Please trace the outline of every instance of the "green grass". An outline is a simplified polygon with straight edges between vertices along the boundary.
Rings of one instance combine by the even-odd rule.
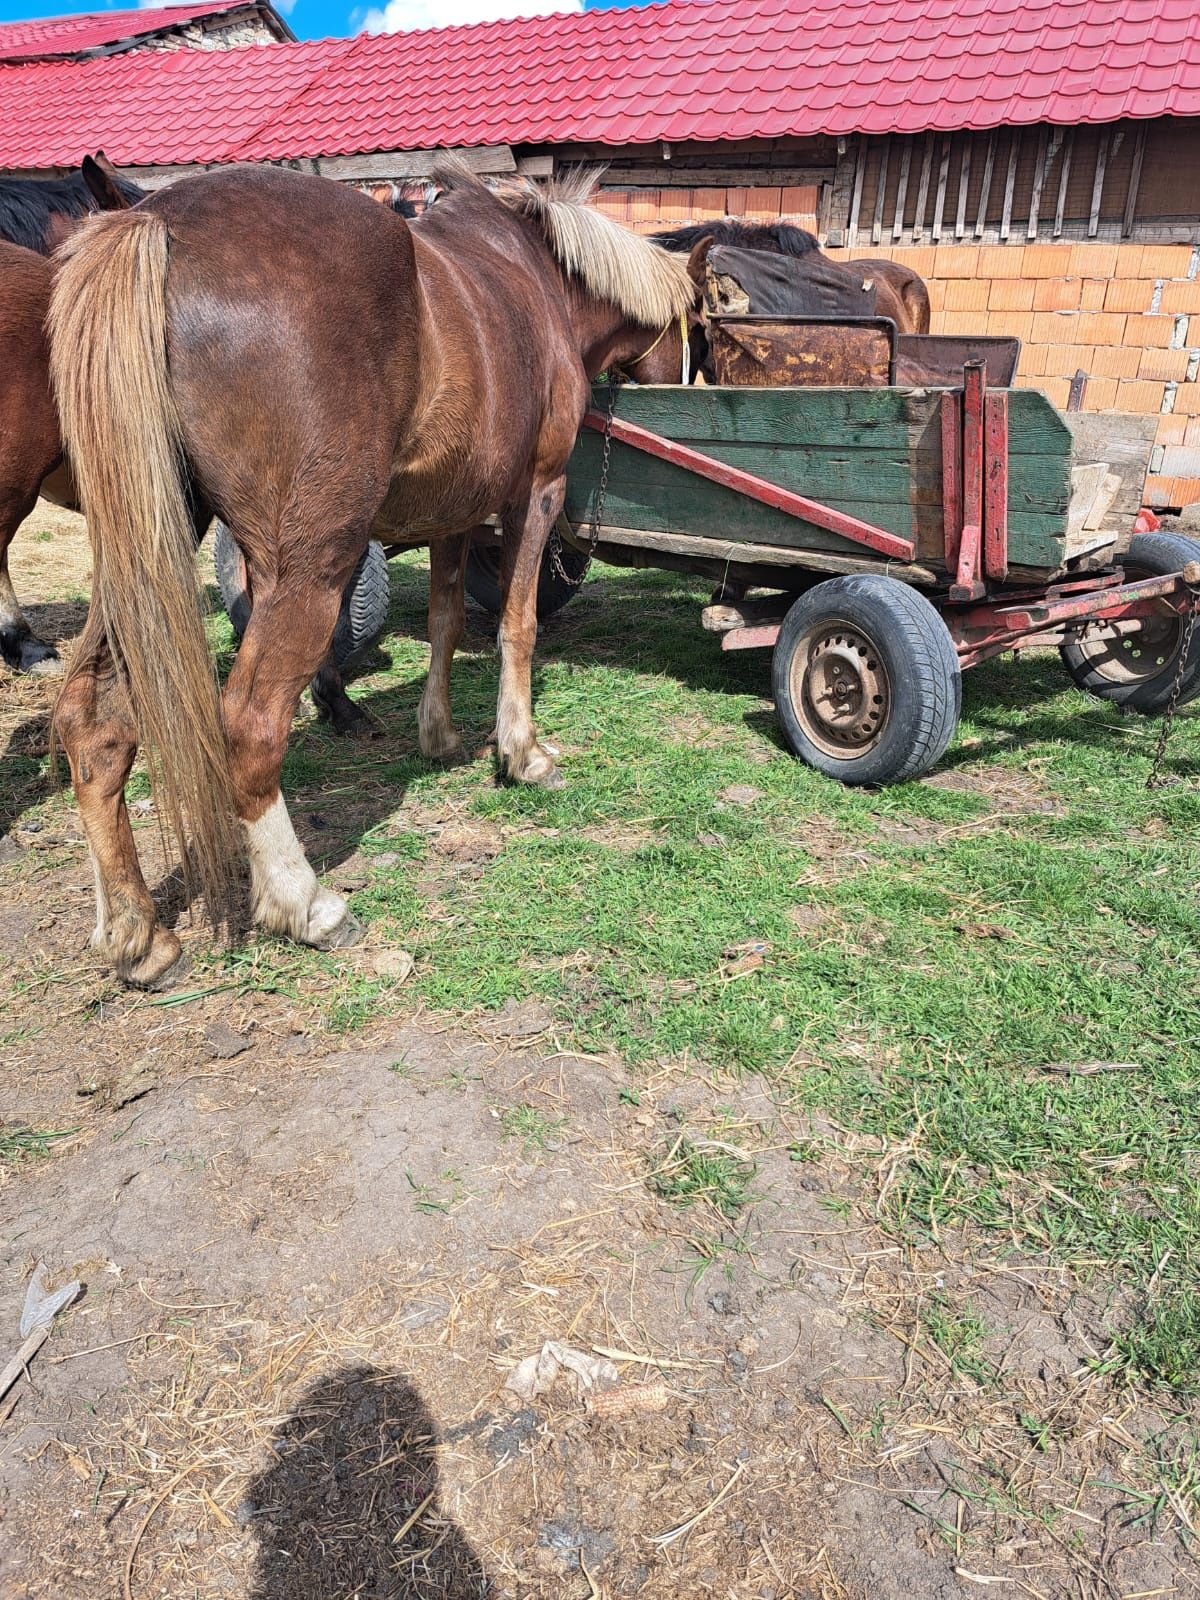
[[[682,1133],[652,1158],[649,1179],[652,1190],[660,1197],[684,1209],[696,1203],[708,1206],[722,1218],[732,1220],[753,1197],[749,1188],[755,1170],[753,1163],[720,1140],[693,1140]]]
[[[538,1108],[526,1103],[501,1109],[499,1116],[500,1126],[505,1137],[519,1141],[527,1154],[555,1148],[556,1136],[565,1124],[566,1118],[552,1118]]]
[[[1200,1098],[1200,786],[1145,792],[1156,726],[1081,696],[1051,653],[989,663],[966,676],[960,732],[934,778],[875,794],[846,790],[796,763],[781,746],[770,702],[767,654],[723,654],[697,621],[706,590],[684,577],[599,570],[539,641],[534,706],[541,731],[564,747],[565,790],[555,793],[498,786],[486,762],[442,773],[416,754],[415,706],[423,685],[425,573],[418,557],[392,563],[395,631],[351,691],[384,728],[377,742],[338,741],[310,720],[293,731],[284,789],[318,870],[357,852],[354,908],[375,936],[415,954],[414,976],[394,990],[348,959],[252,940],[236,958],[214,954],[199,979],[303,995],[340,1031],[420,1003],[451,1013],[485,1012],[532,995],[554,1005],[563,1048],[621,1053],[632,1085],[662,1065],[761,1074],[793,1104],[903,1147],[884,1222],[917,1242],[966,1225],[993,1237],[995,1248],[1050,1252],[1111,1300],[1112,1365],[1143,1381],[1185,1388],[1200,1383]],[[479,744],[493,721],[497,663],[477,616],[454,671],[454,709],[470,743]],[[432,821],[501,829],[500,854],[465,871],[438,855]],[[1200,718],[1193,709],[1178,718],[1167,769],[1200,772]],[[758,970],[732,975],[726,952],[755,940],[768,947]],[[1072,1063],[1132,1063],[1132,1070],[1074,1074]],[[748,807],[721,799],[732,784],[761,792]],[[228,660],[228,625],[214,623],[215,640]],[[32,773],[12,774],[28,803]]]
[[[16,1168],[29,1162],[49,1157],[55,1143],[78,1131],[77,1129],[48,1130],[37,1130],[22,1126],[0,1127],[0,1171]]]
[[[1156,728],[1075,692],[1054,654],[990,663],[967,676],[961,728],[935,783],[911,783],[878,794],[846,790],[803,767],[782,749],[769,700],[767,655],[723,655],[697,624],[703,590],[681,577],[602,570],[543,635],[534,675],[538,725],[565,748],[566,789],[553,793],[497,786],[485,763],[442,774],[415,754],[415,705],[423,683],[425,574],[412,559],[393,564],[396,627],[355,696],[384,723],[386,739],[369,745],[334,740],[310,721],[295,732],[286,775],[297,815],[317,811],[334,826],[307,837],[333,860],[360,840],[370,873],[354,909],[418,958],[416,973],[395,1000],[468,1013],[532,995],[557,1003],[563,1039],[586,1051],[619,1050],[633,1073],[670,1061],[765,1075],[801,1108],[817,1108],[909,1150],[888,1201],[891,1226],[918,1239],[965,1223],[1070,1260],[1114,1299],[1114,1358],[1142,1378],[1177,1386],[1200,1382],[1200,1319],[1191,1287],[1200,1263],[1200,914],[1200,788],[1144,789]],[[429,835],[399,807],[405,799],[504,829],[503,849],[481,871],[444,878],[431,898],[421,878],[440,869]],[[477,621],[454,671],[455,716],[477,742],[492,723],[496,666],[483,626]],[[324,1004],[337,1027],[376,1015],[390,997],[350,972]],[[1200,769],[1200,718],[1180,717],[1168,764],[1181,774]],[[763,966],[731,982],[725,952],[754,939],[768,945]],[[275,948],[273,955],[303,986],[305,969],[337,970],[336,960]],[[1061,1068],[1089,1062],[1133,1063],[1136,1070],[1078,1075]],[[749,807],[721,799],[732,784],[761,791]],[[356,808],[339,844],[336,819],[347,804]]]

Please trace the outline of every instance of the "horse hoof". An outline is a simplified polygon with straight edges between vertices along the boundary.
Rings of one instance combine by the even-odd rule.
[[[351,948],[362,940],[365,930],[357,918],[348,911],[342,922],[315,946],[326,953]]]
[[[158,927],[155,932],[149,951],[139,960],[128,965],[118,965],[118,975],[123,983],[136,989],[154,992],[163,992],[173,988],[191,971],[191,959],[184,953],[177,937],[168,930]]]
[[[461,767],[470,764],[471,758],[462,740],[460,738],[452,745],[441,751],[429,754],[427,758],[437,764],[447,768]]]

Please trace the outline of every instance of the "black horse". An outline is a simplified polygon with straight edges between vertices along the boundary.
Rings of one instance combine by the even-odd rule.
[[[119,176],[101,152],[84,158],[80,171],[59,179],[0,178],[0,238],[48,257],[75,229],[81,220],[95,211],[126,208],[145,198],[146,191]]]
[[[800,258],[821,252],[818,239],[810,232],[789,222],[759,223],[730,217],[709,222],[690,223],[652,234],[651,239],[668,250],[689,253],[707,237],[715,244]],[[869,269],[877,284],[877,309],[880,315],[891,317],[900,333],[928,333],[930,325],[930,300],[924,281],[911,269],[893,261],[870,258],[856,259],[851,263],[837,263],[857,269]]]

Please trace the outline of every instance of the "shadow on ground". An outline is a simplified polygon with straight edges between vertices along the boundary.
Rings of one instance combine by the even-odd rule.
[[[272,1463],[250,1483],[244,1508],[260,1544],[250,1591],[251,1600],[331,1600],[342,1596],[385,1597],[389,1600],[481,1600],[490,1590],[481,1562],[458,1526],[438,1507],[437,1426],[414,1385],[401,1373],[366,1364],[341,1369],[316,1381],[280,1427],[271,1445]]]

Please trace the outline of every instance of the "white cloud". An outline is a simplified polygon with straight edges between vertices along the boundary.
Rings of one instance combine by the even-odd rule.
[[[361,30],[370,33],[387,33],[493,21],[583,10],[582,0],[387,0],[385,6],[367,9]]]

